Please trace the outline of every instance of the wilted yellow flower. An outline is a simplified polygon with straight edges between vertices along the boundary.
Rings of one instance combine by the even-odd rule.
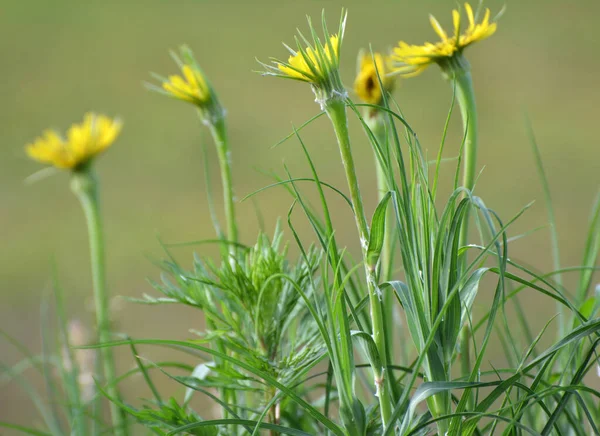
[[[390,58],[379,53],[363,53],[359,55],[359,70],[354,85],[355,92],[360,99],[366,103],[377,105],[382,102],[382,89],[379,82],[379,78],[384,90],[389,92],[393,89],[394,83],[394,78],[389,75],[391,69]]]
[[[93,113],[86,113],[82,124],[73,124],[67,132],[66,138],[62,137],[59,133],[53,130],[47,130],[32,143],[26,146],[26,152],[31,158],[44,163],[51,164],[59,168],[77,169],[88,162],[94,157],[109,147],[114,141],[120,132],[122,124],[119,120],[109,118],[103,115],[97,115]]]
[[[393,50],[392,59],[398,64],[395,72],[407,76],[417,75],[433,63],[436,63],[445,69],[458,65],[460,69],[462,62],[461,55],[464,49],[473,43],[484,39],[492,35],[496,31],[497,23],[490,23],[490,10],[486,8],[483,20],[476,25],[473,10],[469,3],[464,4],[469,24],[461,35],[461,13],[457,10],[452,11],[454,31],[449,37],[435,17],[430,16],[430,22],[434,30],[442,40],[436,43],[427,42],[423,45],[410,45],[403,41]]]
[[[291,78],[316,84],[325,79],[330,69],[337,67],[339,60],[339,37],[331,34],[329,43],[324,46],[322,54],[316,49],[308,47],[302,52],[296,52],[292,50],[292,54],[289,58],[287,64],[282,63],[278,63],[277,67],[283,73]]]
[[[198,70],[193,68],[190,65],[186,64],[181,67],[183,77],[176,75],[170,75],[167,81],[162,84],[163,89],[171,94],[175,97],[198,105],[205,105],[210,99],[211,95],[210,90],[202,74]]]

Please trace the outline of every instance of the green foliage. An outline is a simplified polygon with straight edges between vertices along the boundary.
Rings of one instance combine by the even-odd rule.
[[[205,311],[209,327],[199,335],[204,343],[217,339],[225,347],[260,368],[287,381],[292,381],[297,373],[316,359],[321,357],[323,353],[312,351],[320,349],[316,326],[296,288],[303,289],[307,297],[313,293],[314,275],[319,263],[320,254],[314,249],[310,250],[307,260],[302,259],[295,265],[291,265],[286,258],[287,246],[282,246],[282,233],[277,229],[272,241],[264,234],[260,233],[256,244],[246,250],[240,259],[225,259],[218,265],[195,257],[192,271],[187,271],[172,260],[162,263],[167,274],[163,275],[162,284],[155,284],[156,288],[172,300],[198,308]],[[236,379],[235,373],[228,372],[222,377]],[[162,300],[147,297],[146,302],[156,303]],[[212,368],[219,373],[222,369],[218,367]]]
[[[175,399],[171,398],[168,402],[160,405],[159,408],[153,409],[146,408],[139,410],[135,410],[129,409],[129,413],[135,417],[140,423],[151,429],[161,429],[156,433],[165,435],[173,430],[183,426],[201,421],[201,419],[196,413],[191,412],[179,405]],[[215,426],[190,429],[187,434],[198,436],[215,436],[219,434],[219,429]]]
[[[228,233],[224,236],[210,195],[209,207],[222,251],[215,260],[194,253],[190,268],[184,266],[165,248],[167,259],[159,263],[162,278],[151,283],[161,297],[146,295],[137,302],[153,305],[176,304],[192,307],[198,314],[192,340],[127,338],[93,345],[73,344],[67,331],[68,319],[57,283],[57,310],[60,328],[54,348],[45,340],[44,355],[37,357],[25,350],[26,360],[13,368],[3,365],[5,380],[15,380],[28,392],[43,421],[44,431],[2,422],[1,426],[31,434],[99,434],[116,430],[101,424],[99,400],[108,398],[142,428],[159,435],[183,434],[204,435],[268,434],[357,436],[418,435],[599,435],[600,393],[588,380],[597,367],[597,348],[600,341],[600,291],[593,286],[600,243],[600,196],[593,205],[581,267],[559,268],[559,247],[548,187],[537,145],[533,147],[550,212],[555,271],[543,274],[509,257],[513,224],[530,206],[505,221],[475,193],[474,174],[468,173],[469,186],[457,186],[464,156],[474,169],[473,142],[477,130],[471,76],[452,83],[454,93],[433,167],[426,157],[428,153],[390,95],[384,95],[382,106],[358,105],[341,93],[325,96],[321,102],[332,123],[347,181],[349,194],[327,182],[300,133],[321,115],[314,117],[283,140],[296,139],[304,154],[310,174],[295,178],[285,166],[286,176],[248,196],[283,187],[292,199],[286,220],[299,258],[293,262],[279,224],[270,238],[262,231],[252,247],[238,243],[228,153],[219,154]],[[102,394],[86,399],[79,374],[84,371],[74,354],[128,345],[136,367],[119,379],[140,374],[154,397],[138,405],[110,393],[118,387],[99,379],[97,389]],[[348,122],[360,124],[373,150],[378,175],[387,189],[373,212],[364,210],[363,197],[373,194],[360,191]],[[447,131],[456,99],[461,107],[465,133],[456,164],[453,189],[443,198],[441,171]],[[550,320],[536,333],[518,296],[525,292],[556,302],[560,318]],[[356,247],[340,247],[330,194],[338,197],[357,226]],[[149,362],[138,350],[139,345],[163,346],[192,355],[194,364]],[[45,404],[21,372],[32,365],[45,379],[52,402]],[[180,400],[163,394],[150,373],[158,371],[184,392]],[[229,150],[224,122],[214,137],[218,150]],[[298,219],[307,220],[315,237],[301,236],[295,227]],[[490,353],[497,343],[503,347],[506,360],[499,366]],[[198,409],[194,401],[200,395],[218,410]],[[578,283],[571,289],[563,278],[569,273],[578,274]],[[308,188],[316,190],[318,207],[312,206]],[[350,256],[359,247],[360,261]],[[313,35],[321,53],[325,46]],[[556,339],[548,338],[556,323]],[[60,397],[65,408],[54,407]],[[50,367],[58,368],[59,382]]]
[[[218,344],[218,350],[234,354],[236,358],[286,384],[293,384],[324,357],[324,350],[317,326],[298,290],[302,290],[304,298],[312,298],[319,281],[315,274],[320,262],[320,253],[315,249],[309,249],[308,254],[293,265],[287,258],[287,245],[282,242],[283,233],[277,228],[271,241],[261,232],[254,246],[239,251],[236,258],[226,255],[218,265],[210,260],[204,261],[195,255],[192,271],[187,271],[172,259],[163,262],[162,282],[153,284],[166,298],[146,297],[143,301],[150,304],[177,302],[201,309],[206,317],[207,328],[201,332],[195,330],[201,343]],[[177,377],[177,381],[194,389],[216,388],[232,393],[237,403],[229,405],[243,416],[253,416],[252,411],[276,399],[276,390],[261,380],[220,359],[205,366],[209,374],[201,379],[197,377]],[[296,419],[297,409],[287,401],[276,406],[283,419]],[[284,408],[289,404],[290,410]]]

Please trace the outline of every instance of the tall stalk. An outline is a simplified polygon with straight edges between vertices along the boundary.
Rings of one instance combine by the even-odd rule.
[[[367,251],[369,239],[369,229],[359,188],[353,156],[351,151],[345,101],[338,99],[330,99],[325,106],[325,110],[331,120],[338,142],[347,180],[357,228],[359,235],[365,268],[373,329],[373,337],[382,363],[380,367],[373,367],[372,369],[379,400],[382,422],[384,427],[388,424],[392,413],[392,395],[389,380],[386,380],[385,368],[387,367],[387,359],[384,318],[382,308],[381,293],[377,286],[377,281],[375,265],[370,265],[367,261]]]
[[[367,125],[373,134],[385,158],[389,153],[389,145],[386,125],[387,117],[379,110],[370,107],[366,109],[364,118]],[[389,212],[385,222],[385,235],[380,260],[379,280],[384,282],[391,280],[392,268],[392,245],[394,236],[393,233],[394,227]],[[386,292],[383,296],[384,323],[386,332],[387,350],[392,351],[394,325],[393,311],[394,305],[393,292]],[[378,202],[381,202],[385,195],[390,189],[387,176],[383,167],[378,157],[378,153],[374,149],[374,157],[376,168]]]
[[[82,169],[74,171],[71,180],[71,188],[81,203],[86,218],[89,240],[94,298],[98,339],[100,343],[106,343],[111,341],[110,311],[110,300],[106,284],[104,240],[99,202],[98,183],[97,178],[90,167],[86,166]],[[111,347],[101,347],[100,352],[100,358],[107,386],[106,391],[113,399],[120,400],[120,394],[116,385],[116,374],[114,357]],[[117,436],[126,436],[128,432],[124,413],[115,401],[110,401],[110,410],[113,427],[113,434]]]
[[[209,119],[205,118],[205,123],[208,127],[211,133],[217,152],[220,170],[223,200],[227,232],[227,239],[230,244],[228,249],[230,257],[231,264],[235,265],[235,258],[237,250],[238,234],[235,211],[231,166],[231,154],[227,134],[225,119],[224,115],[220,114],[219,116],[213,119]],[[222,388],[221,393],[223,400],[227,403],[237,406],[237,395],[234,389]],[[227,355],[227,351],[221,340],[217,338],[215,342],[217,350]],[[228,426],[228,431],[233,434],[238,434],[240,427],[232,426]],[[224,418],[229,418],[229,412],[224,409]],[[225,366],[229,365],[225,362],[221,362]],[[215,325],[210,326],[215,329]]]
[[[459,104],[463,126],[464,135],[463,174],[463,187],[471,191],[474,187],[476,172],[478,139],[477,120],[477,112],[471,72],[466,68],[455,71],[453,77],[456,82],[456,97]],[[467,245],[469,224],[469,215],[468,212],[462,223],[460,237],[460,245],[463,246]],[[466,256],[465,254],[462,264],[465,265]]]
[[[238,242],[238,231],[235,216],[234,195],[233,191],[231,167],[231,156],[224,117],[221,117],[213,122],[207,122],[216,147],[220,167],[220,171],[223,194],[223,198],[227,229],[227,237],[230,242],[234,243]],[[235,251],[235,245],[231,245],[230,253]]]
[[[474,89],[471,74],[467,63],[467,67],[455,70],[454,74],[454,78],[456,82],[456,97],[459,104],[463,126],[464,137],[463,174],[463,187],[472,192],[475,182],[477,166],[477,157],[478,137],[477,114]],[[470,345],[470,340],[471,334],[469,325],[462,326],[459,336],[459,342],[461,351],[460,358],[461,373],[463,377],[467,377],[471,374]],[[467,209],[464,219],[461,224],[460,237],[459,242],[462,247],[466,246],[468,242],[469,223],[470,209]],[[467,264],[467,253],[466,251],[459,263],[462,273],[466,273],[465,269]],[[473,400],[469,397],[469,403]]]

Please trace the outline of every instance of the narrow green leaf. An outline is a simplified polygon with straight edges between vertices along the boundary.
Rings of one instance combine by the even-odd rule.
[[[587,235],[582,266],[594,267],[596,264],[600,250],[600,192],[597,196],[592,212],[591,216],[589,229]],[[592,281],[593,273],[593,269],[582,269],[577,294],[577,304],[581,304],[586,297]]]
[[[547,213],[550,226],[551,245],[553,264],[555,270],[560,270],[560,256],[558,232],[553,205],[550,189],[549,182],[544,168],[540,150],[535,136],[531,122],[525,114],[526,129],[530,141],[537,171],[542,185]],[[559,315],[559,337],[565,333],[566,324],[564,306],[557,304],[557,308]],[[556,278],[559,287],[562,287],[562,275],[558,274]]]
[[[5,428],[19,431],[22,433],[37,436],[54,436],[50,433],[40,431],[36,429],[6,422],[0,422],[0,427],[4,427]]]
[[[552,430],[554,424],[559,418],[561,413],[565,408],[570,397],[574,393],[570,390],[567,390],[562,396],[550,418],[542,431],[542,436],[548,436]],[[587,353],[568,386],[576,386],[580,384],[586,373],[586,367],[588,363],[595,354],[596,348],[600,343],[600,339],[597,339],[592,345]]]
[[[361,346],[364,350],[367,357],[370,363],[372,368],[381,368],[382,365],[379,353],[376,345],[371,335],[368,334],[362,331],[351,331],[352,338],[356,340]]]
[[[367,262],[370,268],[374,268],[380,257],[384,242],[385,234],[385,225],[386,219],[387,205],[393,192],[388,192],[381,200],[375,211],[372,219],[370,237],[367,250]]]

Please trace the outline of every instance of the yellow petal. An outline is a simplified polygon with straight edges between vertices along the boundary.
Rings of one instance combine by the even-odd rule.
[[[324,45],[322,52],[315,51],[312,47],[307,47],[304,51],[300,51],[288,57],[287,65],[279,63],[277,63],[277,68],[284,74],[292,78],[314,83],[322,79],[324,72],[322,71],[323,67],[330,68],[337,68],[339,56],[339,45],[340,43],[338,35],[331,35],[328,43]],[[361,68],[365,61],[363,57]]]
[[[186,80],[190,87],[194,89],[198,89],[198,84],[195,73],[189,65],[184,65],[182,69],[182,71]]]
[[[472,32],[475,26],[473,10],[469,3],[464,4],[467,15],[469,22],[468,32]]]
[[[452,12],[454,29],[456,38],[460,33],[460,14],[457,10],[453,10]]]
[[[333,35],[330,37],[330,41],[332,48],[333,46],[334,53],[335,54],[333,54],[336,59],[339,57],[339,39],[338,35]]]
[[[447,40],[447,35],[440,24],[437,20],[433,15],[429,15],[430,22],[435,32],[439,35],[442,40],[443,41]]]
[[[491,13],[489,8],[487,9],[486,10],[485,15],[483,21],[482,20],[482,25],[488,25],[489,23],[490,13]]]
[[[174,76],[170,76],[170,80],[173,86],[174,86],[180,89],[181,91],[190,93],[189,92],[190,87],[187,82],[184,81],[182,77],[175,75]]]

